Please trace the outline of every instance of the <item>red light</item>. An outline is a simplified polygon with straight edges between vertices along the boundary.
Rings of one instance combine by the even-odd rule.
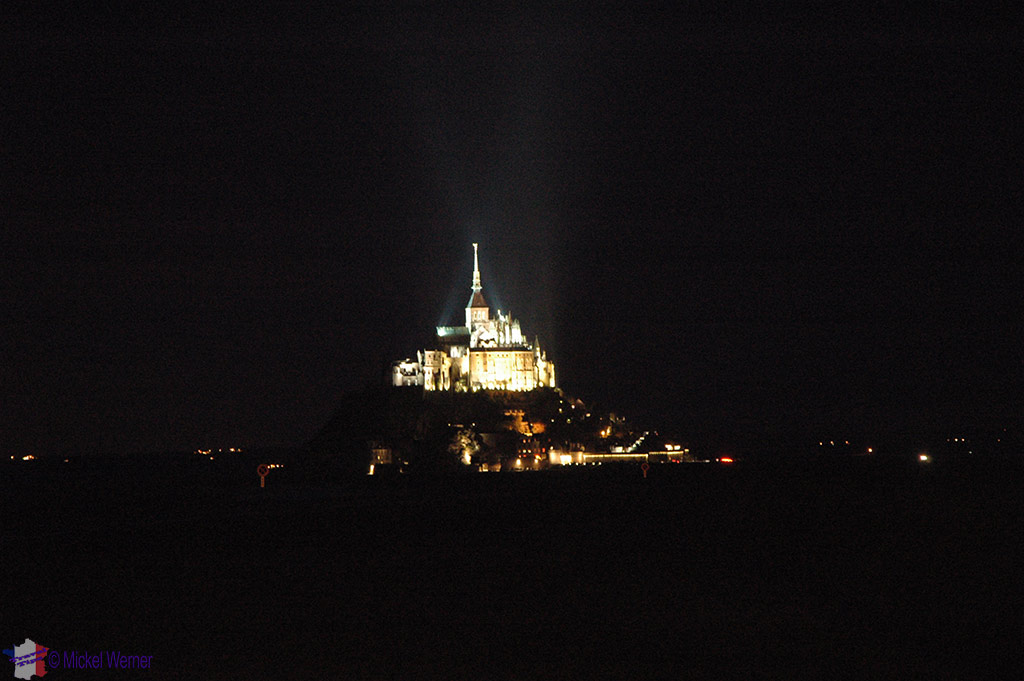
[[[733,458],[729,457],[721,457],[719,460],[720,463],[732,463],[734,462]]]

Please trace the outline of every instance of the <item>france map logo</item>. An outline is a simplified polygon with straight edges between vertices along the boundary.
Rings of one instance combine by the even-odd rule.
[[[39,645],[27,638],[23,644],[13,646],[13,648],[3,650],[3,654],[7,656],[14,665],[14,678],[28,680],[34,675],[42,678],[46,673],[46,655],[49,649]]]

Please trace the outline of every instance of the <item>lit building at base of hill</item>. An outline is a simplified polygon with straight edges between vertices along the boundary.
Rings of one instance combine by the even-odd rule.
[[[392,364],[392,385],[397,386],[420,386],[425,391],[471,391],[484,390],[507,391],[526,391],[546,387],[555,388],[555,368],[536,340],[532,344],[526,341],[518,321],[500,311],[493,317],[482,292],[478,260],[478,245],[474,243],[474,268],[470,299],[465,311],[465,326],[437,326],[438,348],[418,351],[415,359],[408,358]]]

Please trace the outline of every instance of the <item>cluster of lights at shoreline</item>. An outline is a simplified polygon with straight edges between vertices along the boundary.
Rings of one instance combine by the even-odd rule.
[[[947,442],[951,442],[963,444],[967,444],[969,442],[968,438],[962,437],[955,437],[953,438],[947,438]],[[997,443],[1001,442],[1001,438],[997,438],[996,441]],[[967,454],[973,454],[973,450],[969,450]]]
[[[833,447],[838,446],[850,446],[850,440],[831,440],[827,441],[819,441],[819,447],[829,446]],[[869,455],[874,454],[874,448],[869,446],[864,449],[864,453]]]
[[[214,460],[214,454],[235,453],[242,453],[242,448],[231,447],[229,448],[218,448],[217,450],[209,449],[197,449],[194,453],[201,456],[207,456],[210,460]]]

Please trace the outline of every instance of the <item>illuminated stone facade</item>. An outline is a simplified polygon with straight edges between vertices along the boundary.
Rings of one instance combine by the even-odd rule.
[[[470,299],[465,310],[465,326],[451,327],[437,327],[438,341],[443,349],[418,351],[416,360],[408,359],[395,362],[392,369],[392,383],[396,386],[421,386],[426,391],[452,390],[459,391],[494,390],[526,391],[542,387],[555,387],[555,368],[538,342],[531,344],[526,341],[518,321],[500,311],[493,318],[482,292],[478,261],[477,244],[474,243],[474,268]]]

